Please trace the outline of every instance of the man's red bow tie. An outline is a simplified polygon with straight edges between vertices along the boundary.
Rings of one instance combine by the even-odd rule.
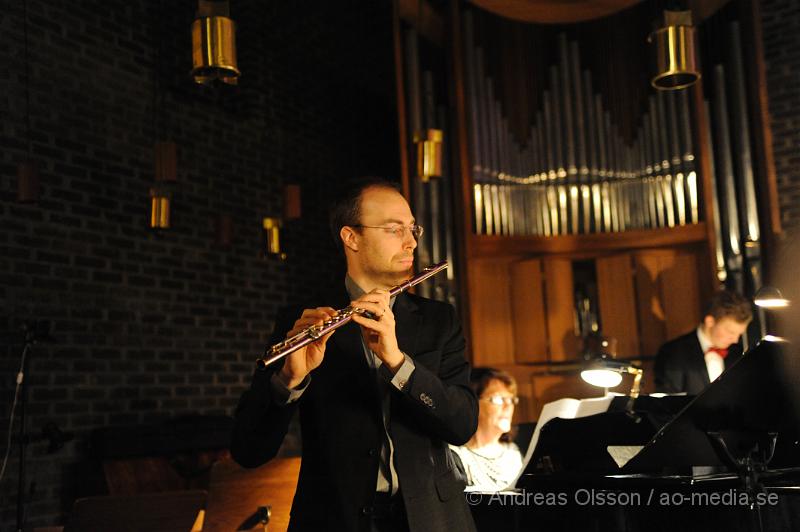
[[[710,347],[706,352],[706,353],[710,352],[714,352],[718,354],[721,358],[725,359],[726,358],[728,354],[728,349],[726,348],[722,349],[724,348]]]

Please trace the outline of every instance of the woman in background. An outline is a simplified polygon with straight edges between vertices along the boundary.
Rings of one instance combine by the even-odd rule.
[[[508,488],[517,477],[522,465],[521,454],[516,444],[510,441],[511,424],[515,406],[518,402],[516,382],[511,375],[501,370],[485,367],[473,368],[471,375],[471,385],[479,399],[479,417],[477,431],[465,445],[458,447],[451,446],[463,464],[468,484],[466,491],[498,491]]]

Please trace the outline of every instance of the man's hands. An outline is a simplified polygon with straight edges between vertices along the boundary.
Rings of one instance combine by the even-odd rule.
[[[364,340],[368,348],[376,354],[392,373],[396,372],[406,359],[398,346],[395,330],[395,317],[389,304],[390,296],[387,290],[377,289],[362,296],[350,304],[354,307],[368,311],[374,315],[375,319],[354,313],[351,319],[361,326]],[[295,388],[304,380],[307,375],[321,364],[324,357],[326,344],[334,330],[321,338],[296,351],[285,358],[283,367],[278,376],[289,389]],[[314,325],[319,325],[336,314],[336,310],[330,307],[318,307],[314,309],[306,309],[287,334],[287,339]]]
[[[396,372],[404,362],[405,358],[398,346],[395,329],[395,318],[390,305],[390,293],[386,290],[377,289],[365,294],[351,303],[352,306],[368,311],[374,315],[375,319],[368,318],[360,314],[353,314],[353,320],[361,326],[366,346],[376,354],[392,373]]]
[[[334,331],[287,356],[279,375],[284,384],[290,389],[298,386],[312,370],[316,369],[321,363],[324,357],[326,343]],[[287,339],[314,325],[319,325],[336,314],[336,310],[330,307],[319,307],[315,309],[306,309],[301,316],[294,324],[293,329],[287,333]]]

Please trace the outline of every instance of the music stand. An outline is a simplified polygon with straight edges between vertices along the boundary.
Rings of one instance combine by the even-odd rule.
[[[576,418],[552,418],[542,426],[537,446],[523,474],[578,473],[592,472],[597,473],[618,473],[619,468],[608,451],[608,446],[644,446],[668,420],[673,418],[692,399],[686,396],[674,397],[656,397],[642,396],[635,399],[633,413],[629,410],[630,396],[620,396],[612,399],[607,412]]]
[[[552,418],[542,427],[536,448],[523,474],[582,473],[590,472],[601,473],[617,472],[618,468],[606,448],[611,445],[644,445],[658,429],[648,421],[639,416],[633,416],[626,412],[605,412],[573,419]]]

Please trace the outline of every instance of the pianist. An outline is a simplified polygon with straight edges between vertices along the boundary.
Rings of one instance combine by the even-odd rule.
[[[690,395],[696,395],[713,381],[743,353],[738,341],[752,319],[752,313],[750,301],[738,294],[728,291],[720,291],[713,296],[703,320],[695,330],[668,342],[660,348],[655,361],[655,386],[657,392],[676,393],[684,392]]]

